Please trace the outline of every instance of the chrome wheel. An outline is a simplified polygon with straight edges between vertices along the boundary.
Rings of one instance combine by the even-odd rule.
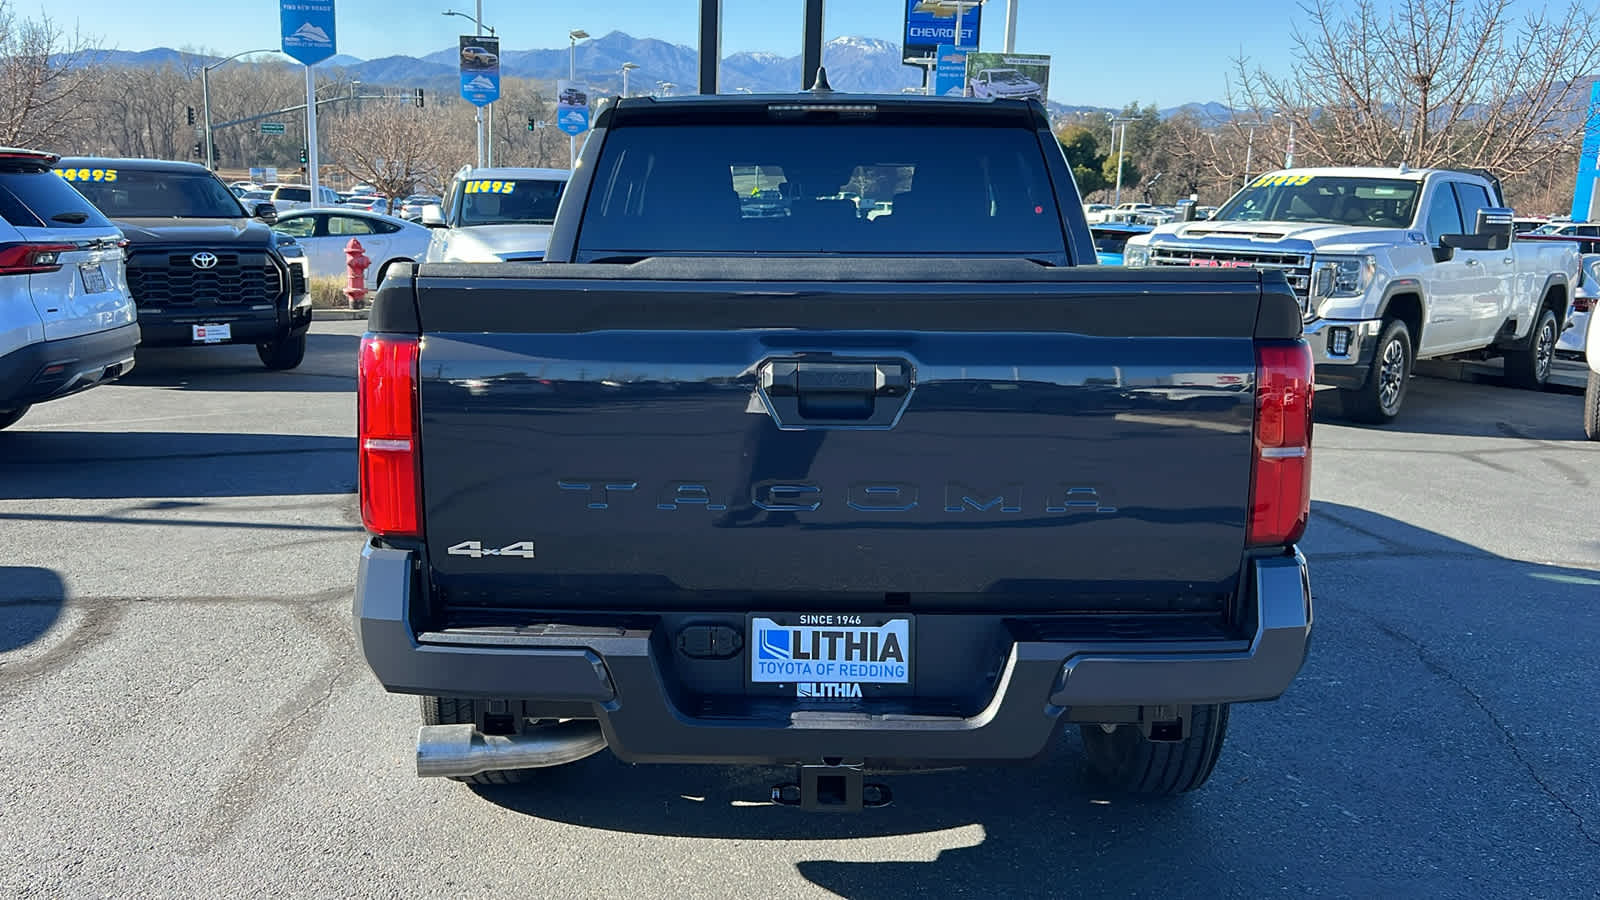
[[[1537,339],[1535,362],[1535,374],[1538,381],[1542,383],[1548,380],[1553,363],[1554,351],[1557,342],[1556,325],[1553,317],[1546,317],[1542,323],[1540,332]]]
[[[1398,409],[1407,371],[1407,351],[1401,339],[1396,338],[1385,345],[1381,354],[1378,375],[1378,398],[1382,409],[1389,414],[1395,413]]]

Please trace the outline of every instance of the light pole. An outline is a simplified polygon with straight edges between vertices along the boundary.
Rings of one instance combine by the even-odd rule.
[[[584,29],[574,29],[569,32],[569,83],[576,83],[576,68],[575,53],[576,43],[580,40],[585,40],[589,38],[589,34]],[[576,153],[577,135],[573,134],[569,136],[569,164],[571,168],[576,168]]]
[[[1137,121],[1141,117],[1123,117],[1109,116],[1113,128],[1121,124],[1121,144],[1117,154],[1118,163],[1116,180],[1114,206],[1120,206],[1120,196],[1123,173],[1123,163],[1125,155],[1126,139],[1126,125],[1133,121]],[[1114,133],[1113,138],[1114,147],[1116,144],[1116,137]]]
[[[657,86],[662,96],[672,96],[672,92],[678,86],[674,83],[669,81],[663,81],[657,80]]]
[[[1242,123],[1240,127],[1248,129],[1247,144],[1247,153],[1244,168],[1244,185],[1248,185],[1252,161],[1254,132],[1256,128],[1262,127],[1267,123],[1258,122]]]
[[[204,126],[204,161],[208,169],[214,169],[214,150],[209,101],[209,71],[240,57],[254,54],[276,52],[270,49],[244,51],[202,67],[201,79]]]
[[[1017,22],[1018,0],[1007,0],[1003,50],[1006,54],[1015,53]]]
[[[629,96],[629,72],[640,67],[638,64],[630,61],[623,64],[621,68],[622,80],[622,96],[625,97]]]
[[[489,117],[486,134],[484,107],[478,107],[475,116],[477,135],[477,166],[482,167],[492,165],[492,111]],[[477,0],[474,15],[470,16],[464,13],[451,10],[444,11],[442,15],[466,18],[474,22],[476,34],[480,36],[487,30],[490,35],[496,35],[493,26],[485,26],[482,20],[482,0]]]
[[[1295,139],[1295,129],[1296,123],[1294,118],[1281,112],[1274,112],[1272,117],[1285,119],[1289,124],[1289,130],[1285,155],[1284,168],[1289,169],[1294,167]]]
[[[958,49],[962,46],[962,35],[965,12],[970,8],[977,8],[983,6],[988,0],[954,0],[956,8],[955,27],[953,42],[953,46]]]

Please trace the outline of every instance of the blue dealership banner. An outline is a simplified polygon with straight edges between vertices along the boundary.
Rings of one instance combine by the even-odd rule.
[[[955,45],[957,9],[965,6],[961,19],[961,38],[959,43],[962,48],[976,49],[979,44],[982,8],[972,0],[907,0],[907,8],[903,46],[903,57],[909,59],[934,55],[940,45]]]
[[[968,50],[964,49],[959,50],[950,45],[940,45],[937,49],[933,91],[935,96],[965,96],[967,92],[967,64]]]
[[[500,73],[499,40],[496,36],[463,35],[459,37],[460,90],[463,98],[480,107],[493,102],[500,97]]]
[[[280,0],[282,51],[287,55],[308,66],[325,60],[336,54],[335,0]]]

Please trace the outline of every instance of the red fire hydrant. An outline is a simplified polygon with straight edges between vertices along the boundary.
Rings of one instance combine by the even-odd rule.
[[[364,274],[371,264],[371,260],[364,254],[362,246],[357,239],[351,238],[344,251],[347,257],[347,286],[342,290],[350,301],[351,308],[363,308],[366,293]]]

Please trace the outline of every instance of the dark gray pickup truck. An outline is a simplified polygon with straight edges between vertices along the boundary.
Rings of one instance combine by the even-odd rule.
[[[602,111],[559,211],[545,264],[425,265],[380,290],[359,358],[361,504],[371,538],[360,560],[354,619],[365,658],[387,690],[423,695],[417,772],[499,784],[609,748],[624,761],[796,766],[772,799],[812,809],[858,809],[889,801],[874,772],[1043,758],[1066,723],[1079,723],[1092,767],[1119,789],[1163,795],[1200,787],[1220,755],[1231,703],[1277,698],[1302,667],[1313,621],[1306,563],[1295,547],[1308,518],[1312,372],[1295,298],[1281,274],[1239,269],[1176,272],[1098,267],[1070,172],[1037,102],[816,94],[621,100]]]

